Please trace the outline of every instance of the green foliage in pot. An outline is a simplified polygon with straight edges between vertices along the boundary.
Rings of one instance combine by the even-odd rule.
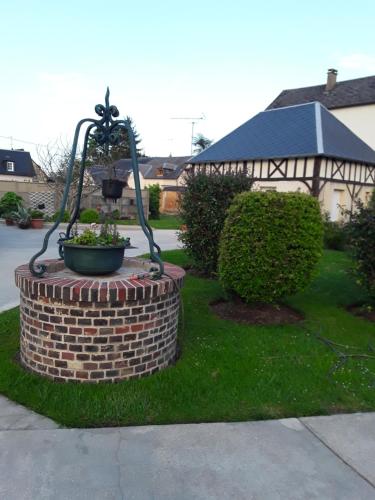
[[[8,192],[4,194],[0,200],[0,216],[4,217],[4,214],[9,214],[18,210],[18,207],[23,205],[23,198],[15,193],[13,192]]]
[[[79,219],[81,223],[85,223],[89,224],[94,223],[98,223],[99,221],[99,213],[94,209],[84,209],[81,213]]]
[[[219,271],[220,279],[225,287],[234,292],[247,302],[259,302],[272,303],[285,296],[293,294],[305,288],[310,282],[316,271],[316,266],[322,254],[322,244],[323,230],[319,204],[316,198],[302,193],[256,192],[238,194],[229,210],[220,244]]]
[[[19,206],[17,210],[12,213],[13,218],[17,223],[20,228],[25,229],[29,227],[31,222],[31,219],[30,210],[25,208],[21,206]]]
[[[116,226],[108,223],[102,225],[99,235],[94,231],[89,229],[85,229],[82,234],[76,236],[66,242],[69,244],[74,244],[86,246],[117,246],[122,245],[126,246],[129,240],[128,238],[121,237],[116,228]]]
[[[44,214],[41,210],[33,209],[30,213],[31,219],[44,219]]]
[[[236,194],[250,190],[253,182],[247,175],[207,175],[203,173],[195,175],[189,175],[186,180],[186,190],[183,195],[180,207],[180,216],[186,228],[178,237],[183,243],[186,251],[193,261],[194,267],[204,274],[211,275],[217,273],[217,267],[220,235],[223,228],[228,208]]]

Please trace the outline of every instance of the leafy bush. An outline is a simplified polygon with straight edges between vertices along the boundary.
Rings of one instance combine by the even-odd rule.
[[[9,214],[12,212],[17,211],[19,206],[23,206],[23,198],[15,193],[13,192],[8,192],[4,194],[0,200],[0,216],[3,216],[5,214]]]
[[[194,176],[190,174],[186,180],[186,190],[182,198],[180,208],[180,216],[186,228],[178,237],[183,243],[188,254],[192,259],[195,268],[204,274],[211,275],[217,272],[218,251],[220,235],[223,228],[227,210],[236,194],[250,190],[252,185],[252,180],[244,175],[207,175],[202,172]]]
[[[323,215],[324,229],[324,246],[326,249],[337,250],[341,251],[346,249],[348,237],[347,227],[344,222],[331,221],[328,213]]]
[[[355,271],[358,277],[359,283],[365,287],[369,293],[372,299],[375,299],[375,196],[374,193],[367,207],[360,201],[357,202],[356,211],[351,215],[351,219],[348,225],[349,240],[350,248],[352,252],[355,263]]]
[[[151,185],[147,188],[149,192],[149,206],[150,218],[153,219],[159,219],[160,215],[160,197],[161,189],[159,185],[155,184],[156,185]]]
[[[322,252],[323,225],[318,202],[315,198],[302,193],[252,192],[238,195],[231,206],[225,224],[220,243],[219,273],[221,281],[226,288],[233,291],[247,302],[274,302],[282,297],[295,293],[308,285],[312,278],[318,261]]]
[[[64,211],[64,213],[61,222],[62,222],[66,223],[70,221],[70,215],[68,211]],[[60,211],[56,211],[53,215],[52,217],[52,221],[55,222],[57,219],[60,213]]]
[[[44,214],[41,210],[33,209],[30,213],[32,219],[42,219],[44,218]]]
[[[99,213],[94,209],[84,209],[81,213],[79,219],[81,223],[89,223],[87,224],[94,223],[98,223],[99,221]]]
[[[112,215],[113,220],[119,220],[121,215],[119,210],[118,209],[114,209],[112,212],[111,217]]]

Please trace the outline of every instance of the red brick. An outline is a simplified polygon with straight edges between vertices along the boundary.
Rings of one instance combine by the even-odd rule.
[[[74,353],[68,352],[62,352],[62,359],[69,360],[74,360],[75,356]]]

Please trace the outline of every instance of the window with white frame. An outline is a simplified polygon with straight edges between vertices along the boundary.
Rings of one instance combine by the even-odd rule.
[[[14,172],[15,170],[15,162],[13,161],[7,161],[6,164],[6,168],[7,172]]]

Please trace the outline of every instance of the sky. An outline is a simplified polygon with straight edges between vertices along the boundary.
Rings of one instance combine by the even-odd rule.
[[[111,90],[111,102],[119,108],[120,116],[131,116],[141,139],[144,153],[150,156],[190,155],[192,121],[172,118],[204,118],[195,122],[194,135],[201,133],[215,142],[262,110],[284,89],[324,84],[328,67],[338,69],[338,80],[375,75],[375,45],[373,36],[375,21],[375,1],[295,1],[189,0],[150,0],[72,1],[0,0],[1,37],[0,122],[0,148],[23,148],[30,151],[35,159],[43,148],[58,143],[70,145],[77,120],[86,117],[95,117],[94,104],[103,103],[106,86]]]

